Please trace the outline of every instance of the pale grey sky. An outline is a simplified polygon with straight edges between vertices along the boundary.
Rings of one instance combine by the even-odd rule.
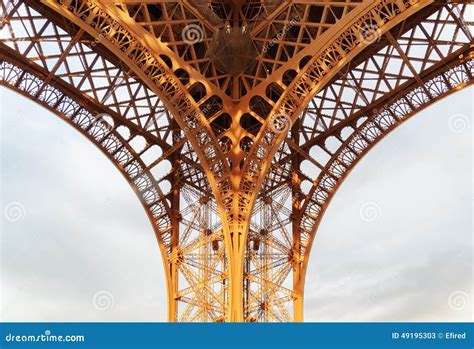
[[[306,321],[472,321],[473,278],[472,261],[473,244],[472,219],[472,161],[472,133],[473,87],[448,97],[418,114],[390,134],[370,151],[353,170],[336,194],[326,213],[316,238],[309,264],[306,293]],[[463,306],[464,301],[471,303]]]
[[[307,277],[305,321],[467,321],[472,319],[472,199],[472,110],[473,88],[460,92],[430,107],[396,130],[370,152],[353,171],[337,193],[322,222],[313,249]],[[2,160],[2,210],[10,210],[9,221],[3,212],[1,239],[1,319],[7,321],[166,321],[166,299],[161,257],[149,222],[137,198],[122,176],[97,148],[74,129],[46,110],[11,91],[1,88]],[[24,208],[18,221],[11,222],[17,201]]]

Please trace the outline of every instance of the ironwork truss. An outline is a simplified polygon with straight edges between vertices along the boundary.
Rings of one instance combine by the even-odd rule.
[[[152,223],[162,254],[168,287],[169,321],[303,321],[304,279],[310,250],[319,223],[333,195],[354,165],[385,135],[429,104],[473,83],[473,21],[466,15],[474,10],[471,1],[384,0],[376,1],[209,1],[127,0],[105,1],[64,0],[1,0],[0,83],[43,105],[88,137],[122,172],[140,199]]]

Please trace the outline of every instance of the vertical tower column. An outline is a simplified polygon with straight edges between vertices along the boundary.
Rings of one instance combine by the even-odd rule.
[[[301,181],[299,174],[300,166],[303,159],[301,155],[298,152],[291,161],[291,176],[292,198],[292,228],[293,246],[292,250],[291,261],[293,268],[293,320],[296,322],[303,322],[304,279],[303,264],[301,250],[300,218],[301,214],[301,206],[302,198],[299,190],[296,189],[300,187]],[[296,144],[300,144],[299,139],[299,131],[301,120],[297,119],[291,130],[291,137],[295,145]]]
[[[169,269],[168,302],[168,322],[178,322],[178,303],[176,299],[176,296],[178,292],[178,281],[179,271],[178,267],[179,241],[180,213],[179,214],[180,205],[179,175],[177,169],[177,160],[176,152],[171,155],[170,160],[175,169],[170,173],[171,181],[171,210],[172,208],[171,225],[172,232],[171,239],[171,249]],[[179,131],[173,131],[172,134],[173,144],[177,143],[179,136]],[[173,121],[173,129],[177,130],[177,126],[175,121]]]
[[[229,305],[228,321],[233,322],[241,322],[245,321],[244,314],[244,303],[246,298],[244,292],[244,265],[246,262],[244,256],[248,232],[250,217],[240,217],[238,209],[238,193],[234,193],[233,198],[235,211],[229,220],[229,215],[224,215],[223,220],[223,224],[225,232],[228,237],[228,256],[229,266],[228,270],[230,290],[229,293]]]

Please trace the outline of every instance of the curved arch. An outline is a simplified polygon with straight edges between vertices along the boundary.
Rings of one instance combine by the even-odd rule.
[[[134,150],[118,131],[116,126],[111,125],[105,118],[97,118],[86,105],[83,101],[77,102],[63,90],[60,90],[32,72],[1,59],[0,64],[0,85],[13,90],[47,109],[69,124],[91,141],[114,165],[125,178],[139,199],[149,219],[155,233],[161,253],[166,277],[167,287],[169,287],[169,271],[167,267],[168,261],[170,237],[171,213],[170,207],[155,178],[149,171],[146,166]]]
[[[460,64],[427,81],[423,87],[417,87],[402,97],[378,110],[370,117],[361,122],[345,140],[338,137],[342,144],[333,155],[318,178],[308,194],[310,198],[305,201],[301,217],[301,230],[306,249],[304,255],[303,281],[310,252],[317,230],[325,211],[340,186],[356,164],[381,140],[389,133],[408,120],[422,110],[441,99],[474,83],[470,77],[474,70],[474,61],[468,61]],[[430,95],[426,92],[430,90]]]

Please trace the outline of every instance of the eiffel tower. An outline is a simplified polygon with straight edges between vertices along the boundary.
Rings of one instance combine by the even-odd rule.
[[[102,0],[1,0],[0,83],[48,109],[91,140],[127,179],[147,213],[155,233],[165,269],[169,321],[198,322],[278,322],[303,321],[304,286],[309,254],[321,219],[339,186],[362,157],[392,130],[431,104],[473,83],[473,4],[469,1],[393,0],[294,0]]]

